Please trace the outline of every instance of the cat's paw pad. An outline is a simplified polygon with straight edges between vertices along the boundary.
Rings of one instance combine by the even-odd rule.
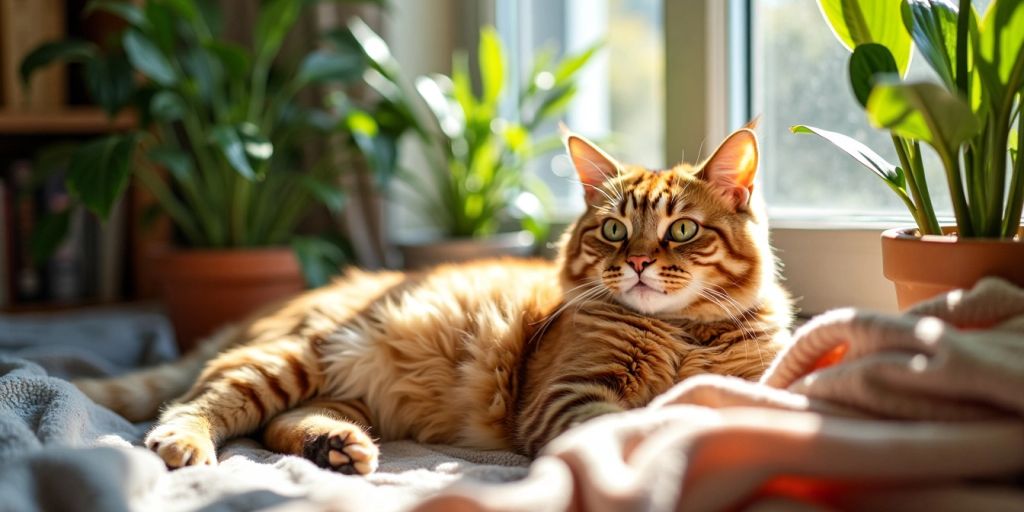
[[[374,472],[378,466],[379,450],[370,437],[356,425],[347,425],[310,439],[305,446],[305,457],[321,467],[351,475],[366,475]]]
[[[217,465],[216,447],[208,435],[191,431],[186,428],[170,424],[158,426],[145,437],[145,443],[148,448],[158,454],[169,468],[174,469],[186,466],[203,465]]]

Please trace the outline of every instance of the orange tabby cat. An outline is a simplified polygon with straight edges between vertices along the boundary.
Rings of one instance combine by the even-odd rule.
[[[790,301],[775,279],[776,267],[761,206],[751,194],[758,156],[755,134],[746,128],[733,133],[702,166],[655,171],[620,164],[580,136],[566,135],[566,146],[584,186],[588,208],[564,236],[558,262],[506,259],[447,265],[420,273],[351,271],[338,282],[262,312],[240,326],[225,330],[180,362],[113,380],[77,382],[89,396],[136,421],[153,416],[162,402],[186,392],[165,409],[144,441],[171,467],[216,463],[216,447],[230,438],[262,429],[263,442],[272,450],[303,456],[324,467],[347,473],[370,474],[378,465],[378,450],[371,436],[386,440],[404,438],[483,449],[507,449],[532,456],[559,433],[592,417],[641,406],[687,376],[708,372],[758,378],[789,334]]]

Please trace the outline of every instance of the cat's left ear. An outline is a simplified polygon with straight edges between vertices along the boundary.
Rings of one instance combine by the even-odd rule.
[[[754,180],[758,164],[758,146],[756,136],[751,129],[744,127],[729,136],[704,164],[698,176],[712,186],[735,209],[743,208],[748,204],[753,190]]]

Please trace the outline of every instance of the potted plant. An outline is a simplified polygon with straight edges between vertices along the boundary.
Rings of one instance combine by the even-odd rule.
[[[451,75],[433,74],[418,77],[410,83],[380,37],[358,19],[351,22],[346,35],[361,49],[370,68],[363,78],[381,97],[373,113],[348,108],[349,127],[378,175],[386,179],[394,175],[414,192],[414,213],[432,222],[441,237],[403,241],[399,244],[406,266],[414,267],[502,254],[528,255],[533,251],[534,241],[546,238],[543,199],[547,192],[542,183],[523,171],[531,157],[562,146],[556,135],[544,140],[534,140],[539,127],[558,118],[578,91],[574,78],[597,51],[597,45],[557,61],[550,50],[538,56],[509,113],[502,110],[510,74],[507,68],[503,46],[495,28],[487,27],[481,29],[477,64],[480,92],[474,92],[466,52],[455,52]],[[425,173],[397,167],[394,149],[398,138],[410,132],[423,152]]]
[[[345,199],[335,180],[341,169],[330,152],[319,162],[304,170],[300,160],[301,145],[310,134],[330,132],[336,125],[324,111],[302,105],[296,95],[313,85],[357,79],[364,70],[360,54],[325,47],[313,50],[275,70],[275,60],[285,39],[309,2],[302,0],[263,1],[253,33],[251,49],[223,37],[223,14],[216,3],[197,0],[146,0],[140,4],[96,0],[85,9],[106,11],[123,19],[125,26],[112,45],[101,47],[88,41],[68,40],[46,43],[25,58],[21,71],[26,82],[37,69],[59,60],[80,63],[91,96],[111,116],[132,107],[138,120],[133,129],[83,143],[72,155],[65,183],[77,203],[105,219],[132,177],[149,190],[177,230],[179,247],[159,259],[164,298],[183,348],[187,350],[198,337],[266,302],[300,291],[305,286],[296,251],[305,263],[311,263],[319,253],[339,260],[339,251],[320,239],[295,237],[296,226],[317,202],[336,211]],[[42,246],[55,246],[71,208],[52,219]],[[323,268],[312,264],[304,266],[311,281],[323,280]]]
[[[1018,153],[1023,138],[1021,97],[1024,86],[1024,1],[993,0],[980,18],[969,0],[959,0],[959,6],[949,0],[818,0],[821,11],[836,37],[852,52],[849,62],[849,78],[855,96],[874,126],[890,131],[900,164],[891,164],[861,143],[840,133],[802,125],[791,128],[796,133],[815,133],[839,147],[876,174],[901,198],[916,221],[917,228],[887,230],[882,237],[884,273],[895,284],[901,309],[949,289],[970,287],[983,276],[999,275],[1024,286],[1024,244],[1021,240],[1021,214],[1024,201],[1024,165]],[[922,142],[932,148],[941,160],[956,224],[942,227],[937,220],[922,162]],[[915,46],[938,76],[940,83],[902,81]]]

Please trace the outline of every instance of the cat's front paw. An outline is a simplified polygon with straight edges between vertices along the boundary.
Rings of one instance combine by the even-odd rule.
[[[379,450],[373,441],[362,429],[355,425],[350,424],[342,427],[335,428],[323,434],[313,437],[306,441],[304,449],[304,456],[321,467],[351,475],[357,474],[366,475],[374,472],[378,466]]]
[[[201,465],[217,465],[216,448],[208,434],[193,431],[187,428],[171,424],[165,424],[157,427],[146,436],[145,443],[147,447],[158,454],[169,468],[174,469],[186,466]]]

